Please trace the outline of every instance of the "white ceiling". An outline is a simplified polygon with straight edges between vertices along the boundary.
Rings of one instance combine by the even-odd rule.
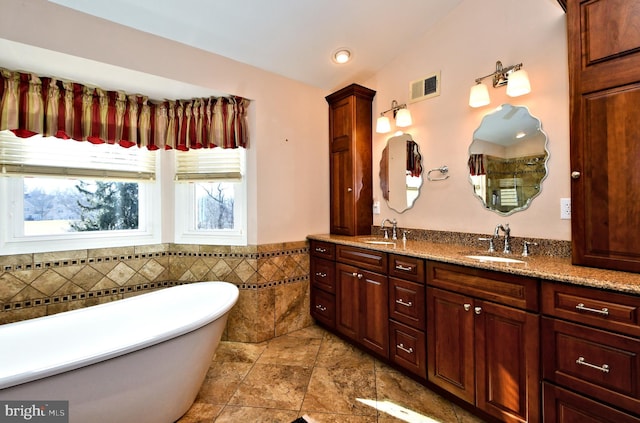
[[[387,64],[397,55],[457,6],[462,0],[215,0],[48,0],[55,3],[89,14],[227,57],[320,88],[331,90],[355,81],[367,79]],[[340,66],[332,62],[331,55],[339,47],[348,47],[352,52],[353,61]]]

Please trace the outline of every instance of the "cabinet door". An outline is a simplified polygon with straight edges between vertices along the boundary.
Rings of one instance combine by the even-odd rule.
[[[572,392],[555,386],[546,382],[543,384],[544,396],[544,419],[545,423],[638,423],[638,419],[615,409]]]
[[[382,357],[388,358],[389,331],[388,314],[388,285],[387,276],[365,271],[361,271],[362,279],[358,276],[360,295],[360,309],[361,307],[359,334],[359,341],[366,347]]]
[[[474,308],[475,322],[476,376],[476,405],[481,409],[505,422],[522,422],[535,423],[540,421],[539,364],[539,315],[485,301],[477,301]]]
[[[428,380],[438,386],[471,403],[475,403],[474,346],[474,304],[472,298],[435,288],[427,287],[427,344]]]
[[[336,329],[344,335],[353,340],[357,340],[359,328],[358,329],[359,319],[360,302],[359,289],[358,268],[340,263],[336,263]]]
[[[595,0],[589,1],[569,0],[567,4],[567,14],[571,108],[570,112],[572,191],[572,247],[573,263],[636,272],[640,272],[640,237],[632,235],[640,225],[640,202],[635,201],[640,195],[640,107],[640,26],[635,23],[640,14],[640,3],[636,0]]]

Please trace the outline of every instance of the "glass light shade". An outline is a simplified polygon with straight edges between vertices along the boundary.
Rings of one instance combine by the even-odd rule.
[[[406,127],[412,125],[412,118],[409,110],[405,108],[398,110],[395,117],[396,125],[396,126],[401,127]]]
[[[483,83],[479,83],[471,87],[469,101],[469,106],[475,108],[484,106],[490,104],[490,99],[487,85]]]
[[[377,120],[376,127],[376,132],[379,133],[387,133],[391,131],[391,128],[389,118],[384,116],[380,116]]]
[[[511,73],[508,77],[508,81],[506,90],[506,94],[511,97],[515,97],[527,94],[531,92],[530,82],[526,71],[522,69]]]
[[[337,63],[342,64],[348,62],[350,59],[350,55],[351,55],[349,51],[345,49],[337,51],[334,55],[334,61]]]

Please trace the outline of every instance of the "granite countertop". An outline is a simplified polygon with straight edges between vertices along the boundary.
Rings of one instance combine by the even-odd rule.
[[[363,240],[375,238],[374,236],[345,236],[325,234],[309,235],[308,239],[335,243],[408,256],[473,267],[538,278],[566,283],[616,291],[629,294],[640,295],[640,274],[572,265],[569,257],[556,257],[532,254],[526,258],[518,254],[505,255],[497,253],[489,254],[475,246],[457,243],[445,243],[420,240],[395,241],[395,245],[366,244]],[[468,255],[490,255],[507,257],[522,261],[525,263],[506,263],[481,261],[465,257]]]

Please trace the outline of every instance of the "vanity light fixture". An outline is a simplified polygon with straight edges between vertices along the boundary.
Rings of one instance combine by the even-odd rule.
[[[474,108],[484,106],[490,104],[490,99],[487,85],[481,81],[492,76],[492,83],[494,88],[507,85],[506,94],[512,97],[528,94],[531,90],[530,84],[527,72],[522,67],[522,63],[506,67],[503,67],[501,61],[496,61],[496,70],[491,74],[475,79],[476,85],[471,87],[469,99],[469,105]]]
[[[348,62],[351,58],[351,51],[345,48],[339,48],[333,53],[332,58],[333,61],[338,64],[343,64]]]
[[[399,127],[406,127],[412,125],[412,118],[410,112],[407,108],[406,104],[399,105],[397,101],[393,99],[390,109],[383,111],[378,118],[376,124],[376,133],[387,133],[391,131],[391,127],[390,122],[388,117],[384,116],[385,113],[392,112],[394,117],[396,126]]]

